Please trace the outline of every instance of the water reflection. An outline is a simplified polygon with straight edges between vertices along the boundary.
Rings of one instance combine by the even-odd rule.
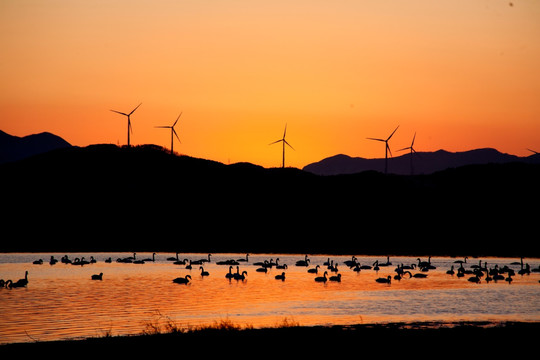
[[[230,266],[217,264],[232,259],[245,259],[245,254],[215,254],[202,265],[209,275],[201,276],[200,265],[193,265],[191,270],[166,259],[176,254],[156,254],[155,260],[143,264],[116,262],[118,258],[125,259],[133,254],[104,253],[100,254],[68,254],[71,259],[94,256],[96,263],[80,266],[58,263],[51,265],[45,260],[41,266],[32,264],[37,259],[61,258],[66,254],[0,254],[0,277],[4,279],[19,279],[29,270],[28,287],[13,289],[0,288],[0,305],[3,311],[0,327],[0,343],[81,337],[140,333],[157,316],[181,327],[209,324],[226,319],[240,325],[274,326],[287,317],[302,325],[346,324],[405,321],[452,321],[495,320],[540,321],[540,274],[516,275],[511,286],[504,281],[476,284],[446,273],[454,264],[455,258],[431,258],[431,264],[437,268],[426,271],[426,279],[404,277],[401,281],[393,280],[390,285],[376,283],[375,278],[394,276],[397,264],[418,264],[418,259],[410,257],[357,257],[360,264],[372,266],[371,270],[365,269],[355,272],[345,265],[352,256],[310,256],[308,266],[296,266],[296,261],[305,261],[304,255],[253,254],[233,267],[233,272],[248,272],[244,280],[226,279]],[[336,276],[324,263],[329,260],[338,265],[341,282],[318,283],[313,279],[326,271]],[[488,264],[508,265],[519,272],[519,259],[503,259],[489,258]],[[265,260],[269,263],[287,264],[287,269],[268,268],[267,272],[257,272]],[[206,254],[180,254],[179,258],[193,262],[208,258]],[[186,285],[174,284],[172,279],[191,275],[191,281]],[[539,268],[540,259],[525,259],[532,269]],[[91,276],[103,272],[103,281],[92,281]],[[283,272],[287,273],[285,282],[274,278]],[[152,253],[140,253],[137,258],[152,258]],[[308,273],[308,269],[315,269],[319,264],[319,274]],[[478,261],[470,261],[463,265],[468,268]],[[109,257],[114,260],[110,263],[103,262]],[[373,270],[374,263],[380,267],[378,271]],[[383,266],[389,259],[393,265]],[[418,269],[411,269],[411,273],[419,273]]]

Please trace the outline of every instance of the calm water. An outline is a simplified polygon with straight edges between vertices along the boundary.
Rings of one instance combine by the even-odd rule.
[[[19,280],[28,271],[29,285],[24,288],[0,288],[0,343],[55,340],[59,339],[111,335],[137,334],[149,329],[148,324],[163,326],[169,321],[180,327],[203,325],[226,320],[242,326],[275,326],[287,319],[303,325],[315,325],[431,321],[449,322],[458,321],[540,321],[540,273],[534,271],[529,275],[517,275],[520,265],[509,265],[520,260],[495,258],[467,259],[466,269],[482,260],[488,262],[488,267],[508,265],[517,271],[511,284],[505,281],[475,284],[467,281],[468,275],[462,278],[446,274],[457,258],[433,257],[430,262],[437,268],[426,273],[428,277],[424,279],[406,277],[400,281],[392,280],[390,285],[377,283],[374,279],[395,274],[396,265],[418,263],[414,257],[390,257],[392,265],[375,270],[352,271],[344,263],[351,256],[310,256],[309,268],[295,266],[296,261],[305,259],[303,255],[256,254],[240,265],[240,271],[247,271],[246,281],[226,280],[229,267],[215,263],[223,260],[245,258],[245,254],[215,254],[203,269],[211,274],[203,278],[197,264],[190,271],[165,259],[175,254],[165,253],[156,254],[156,261],[143,264],[117,263],[115,259],[129,257],[131,253],[103,253],[67,254],[71,259],[94,256],[97,263],[83,266],[70,265],[59,262],[53,266],[48,263],[52,254],[58,260],[65,254],[53,253],[27,254],[0,254],[0,279]],[[343,281],[320,283],[313,281],[327,269],[323,264],[329,258],[337,263]],[[253,263],[277,258],[289,267],[284,270],[273,268],[266,273],[257,272]],[[372,265],[375,261],[386,262],[386,257],[357,257],[361,265]],[[188,285],[174,284],[172,280],[189,274],[193,279]],[[195,260],[207,258],[207,254],[180,254],[180,258]],[[534,270],[540,266],[540,259],[524,259]],[[307,273],[307,269],[322,266],[319,275]],[[102,281],[91,281],[91,275],[104,273]],[[274,276],[285,271],[286,281],[275,280]],[[138,253],[137,259],[152,258],[151,253]],[[43,265],[31,264],[36,259],[44,259]],[[103,262],[111,256],[113,263]],[[421,271],[411,270],[413,274]]]

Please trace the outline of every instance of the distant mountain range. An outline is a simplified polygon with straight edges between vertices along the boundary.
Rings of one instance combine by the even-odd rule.
[[[513,155],[503,153],[491,148],[484,148],[461,152],[449,152],[444,150],[440,150],[433,152],[417,152],[412,155],[412,164],[411,162],[411,153],[388,159],[388,172],[394,174],[402,175],[419,174],[429,174],[451,168],[455,168],[468,165],[485,164],[499,164],[515,162],[523,162],[527,163],[540,164],[540,154],[536,154],[526,157],[520,157]],[[341,154],[326,158],[318,162],[310,164],[304,167],[303,170],[319,175],[337,175],[359,173],[365,171],[375,171],[384,172],[385,164],[385,158],[368,159],[360,157],[352,157]]]
[[[46,132],[20,137],[10,135],[0,130],[0,164],[10,162],[21,160],[28,157],[61,148],[72,147],[69,143],[60,137],[56,135]]]

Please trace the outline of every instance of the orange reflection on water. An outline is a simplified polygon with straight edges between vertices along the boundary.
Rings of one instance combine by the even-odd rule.
[[[31,257],[23,262],[0,263],[0,272],[4,278],[19,279],[28,269],[30,282],[26,288],[0,289],[0,302],[3,312],[0,328],[0,343],[19,341],[50,340],[65,338],[111,335],[137,334],[152,326],[165,330],[168,323],[179,329],[228,321],[240,326],[264,327],[282,324],[284,320],[302,325],[324,325],[387,322],[435,321],[448,322],[456,321],[495,320],[540,321],[540,297],[539,272],[524,276],[516,275],[511,285],[504,281],[477,284],[446,274],[455,259],[433,257],[432,262],[438,269],[428,271],[425,279],[404,277],[401,281],[393,280],[397,264],[417,263],[416,258],[391,258],[392,264],[377,271],[369,270],[353,271],[343,264],[351,256],[331,257],[338,265],[341,282],[315,283],[314,278],[328,271],[328,277],[335,275],[323,265],[329,256],[310,256],[310,267],[297,267],[295,261],[304,259],[303,255],[252,255],[249,262],[239,265],[240,272],[247,271],[246,279],[242,281],[225,279],[230,267],[215,264],[219,260],[243,258],[241,254],[214,254],[212,262],[202,265],[211,275],[203,277],[199,265],[193,265],[192,271],[164,259],[172,254],[158,254],[156,262],[143,264],[106,263],[102,260],[110,256],[115,260],[118,254],[100,254],[96,264],[81,267],[59,263],[55,265],[31,265]],[[279,264],[288,264],[288,269],[270,268],[267,273],[255,271],[261,267],[252,263],[276,258],[280,258]],[[188,285],[174,284],[172,280],[189,274],[192,279]],[[359,257],[360,263],[371,265],[378,257]],[[517,259],[489,259],[490,263],[509,264]],[[392,276],[391,284],[376,283],[375,278]],[[206,257],[206,254],[186,254],[187,258],[194,260]],[[91,274],[104,273],[102,281],[91,281]],[[317,265],[321,266],[319,274],[307,273]],[[533,269],[540,265],[538,258],[529,262]],[[276,280],[275,276],[285,271],[285,281]],[[513,265],[516,272],[521,266]]]

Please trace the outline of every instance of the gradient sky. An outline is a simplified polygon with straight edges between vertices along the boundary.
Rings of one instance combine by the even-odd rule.
[[[281,165],[281,145],[267,145],[280,138],[287,123],[287,140],[296,150],[287,151],[287,166],[300,167],[338,153],[369,158],[384,157],[384,145],[365,137],[384,138],[400,125],[390,144],[395,156],[398,149],[409,146],[416,131],[416,151],[450,150],[457,151],[486,147],[522,156],[531,154],[525,148],[540,150],[540,0],[338,0],[334,1],[312,0],[223,0],[0,0],[0,130],[19,136],[48,131],[59,135],[74,145],[84,146],[96,143],[126,144],[127,119],[108,110],[130,111],[142,101],[143,105],[132,115],[132,144],[157,144],[170,148],[170,131],[153,127],[172,124],[182,110],[177,130],[183,143],[173,146],[180,153],[229,163],[245,161],[269,167]]]

